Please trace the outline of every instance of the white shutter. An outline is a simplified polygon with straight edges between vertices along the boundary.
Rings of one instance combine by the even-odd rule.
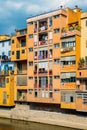
[[[34,37],[34,42],[37,42],[38,40],[37,34],[35,34]]]
[[[49,32],[49,39],[52,39],[52,32]]]
[[[52,61],[50,61],[49,64],[49,69],[52,70]]]

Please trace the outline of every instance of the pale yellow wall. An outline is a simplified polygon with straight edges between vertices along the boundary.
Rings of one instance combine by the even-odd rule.
[[[87,40],[87,28],[86,24],[87,18],[87,12],[85,12],[81,14],[81,57],[85,58],[86,55],[87,57],[87,46],[86,48]]]

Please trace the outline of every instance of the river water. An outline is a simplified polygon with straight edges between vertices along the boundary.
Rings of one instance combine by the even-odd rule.
[[[62,127],[58,126],[48,125],[36,123],[29,122],[17,121],[4,119],[0,119],[0,130],[77,130],[77,129]]]

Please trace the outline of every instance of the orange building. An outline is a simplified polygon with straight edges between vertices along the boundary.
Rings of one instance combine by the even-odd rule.
[[[80,20],[81,16],[81,8],[80,10],[77,6],[74,10],[72,10],[68,8],[68,12],[67,23],[66,28],[63,28],[62,32],[61,43],[61,75],[60,73],[61,81],[61,108],[68,109],[76,109],[76,92],[75,94],[76,88],[76,74],[78,66],[78,64],[80,57],[80,41],[81,35],[80,28],[81,24]]]
[[[28,50],[29,48],[28,57],[28,89],[27,100],[30,102],[37,103],[60,104],[61,100],[60,99],[60,67],[61,69],[60,63],[60,59],[61,55],[60,48],[61,43],[60,39],[61,35],[61,29],[66,26],[67,14],[67,13],[66,9],[62,9],[61,7],[61,9],[43,14],[33,17],[27,19],[28,40]]]
[[[14,93],[15,97],[14,95],[14,100],[18,102],[26,102],[27,100],[27,29],[22,29],[20,30],[16,30],[16,34],[12,37],[11,42],[11,61],[14,61],[14,69],[15,67],[14,72]]]
[[[74,9],[67,8],[65,9],[61,8],[58,10],[50,12],[36,16],[28,18],[27,20],[28,40],[28,50],[29,48],[28,56],[28,89],[27,100],[32,103],[41,103],[56,104],[60,104],[62,109],[63,108],[72,109],[76,109],[75,100],[76,80],[76,74],[78,63],[80,56],[80,23],[81,11],[82,10],[77,7]]]

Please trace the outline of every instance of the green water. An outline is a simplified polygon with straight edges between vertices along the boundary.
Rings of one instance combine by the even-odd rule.
[[[77,130],[77,129],[62,127],[58,126],[48,125],[36,123],[29,122],[17,121],[4,119],[0,119],[0,130]]]

